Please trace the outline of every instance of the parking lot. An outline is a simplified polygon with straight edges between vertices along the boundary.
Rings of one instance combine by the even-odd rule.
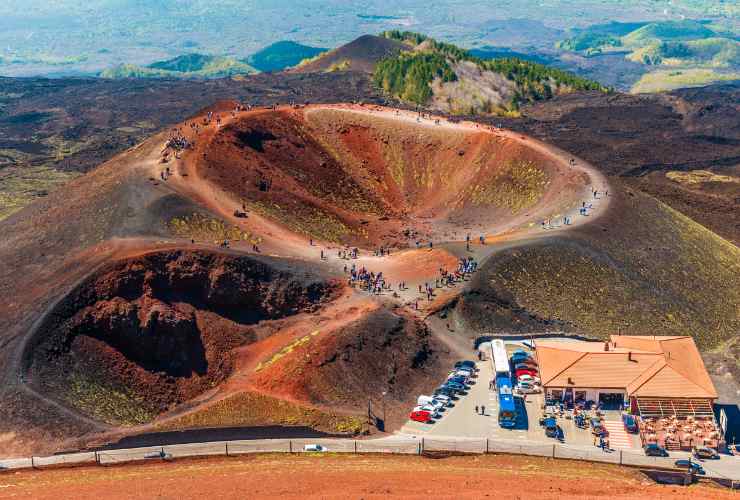
[[[462,437],[466,438],[515,439],[523,442],[554,443],[559,442],[596,448],[591,430],[578,428],[573,420],[564,416],[556,418],[558,426],[562,429],[562,441],[547,436],[539,421],[543,413],[542,407],[544,400],[543,394],[528,394],[525,399],[517,398],[517,426],[513,429],[502,428],[498,422],[498,405],[496,390],[488,387],[493,374],[493,368],[490,360],[476,361],[477,376],[465,395],[458,395],[453,407],[447,409],[431,424],[409,421],[401,428],[400,433],[421,437],[437,438]],[[605,423],[610,432],[610,445],[612,449],[640,450],[639,438],[624,431],[619,412],[605,411],[604,415]],[[485,413],[476,412],[476,407],[485,406]],[[511,352],[521,345],[511,345],[506,348]]]

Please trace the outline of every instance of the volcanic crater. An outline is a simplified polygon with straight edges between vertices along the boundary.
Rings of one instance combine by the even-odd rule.
[[[449,240],[461,225],[472,220],[483,231],[500,229],[502,225],[519,223],[531,211],[573,198],[589,181],[581,172],[564,170],[552,156],[530,147],[523,141],[490,133],[488,129],[469,128],[449,123],[416,122],[410,115],[392,116],[323,106],[296,110],[262,111],[232,120],[211,137],[196,160],[196,171],[201,178],[218,187],[256,212],[286,226],[293,232],[325,241],[367,247],[405,242],[402,235],[408,228],[429,239]]]
[[[316,310],[337,293],[337,283],[288,269],[288,265],[268,259],[197,251],[178,250],[152,253],[110,264],[84,281],[54,309],[40,330],[27,358],[29,374],[45,394],[60,398],[83,413],[112,424],[131,424],[142,423],[186,400],[192,399],[223,381],[234,370],[233,348],[260,340],[255,324]]]

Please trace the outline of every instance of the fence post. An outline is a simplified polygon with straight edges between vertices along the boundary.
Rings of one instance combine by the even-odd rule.
[[[229,454],[228,447],[228,442],[225,442],[225,454],[228,458]]]
[[[485,451],[487,455],[489,452],[489,438],[486,438],[485,443],[486,441],[486,446]]]
[[[355,439],[354,444],[354,453],[357,454],[357,442]]]
[[[34,456],[31,456],[31,462],[32,468],[36,469],[34,458]]]
[[[624,450],[620,449],[620,459],[619,464],[622,465],[623,465],[623,451]]]
[[[424,450],[424,439],[422,436],[421,444],[421,448],[420,449],[422,453]]]
[[[100,465],[100,459],[99,455],[97,451],[94,452],[94,457],[96,464]]]
[[[289,453],[292,453],[293,452],[292,445],[292,440],[289,440]]]
[[[552,449],[552,458],[556,458],[555,457],[556,444],[553,444]]]

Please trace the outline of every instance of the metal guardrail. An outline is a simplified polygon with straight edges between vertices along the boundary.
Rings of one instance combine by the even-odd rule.
[[[355,453],[422,454],[426,452],[438,452],[476,454],[494,453],[523,455],[606,463],[628,466],[676,470],[673,457],[648,457],[641,453],[627,450],[615,450],[610,452],[556,443],[552,444],[506,440],[493,440],[485,438],[414,438],[395,437],[374,440],[326,439],[288,439],[242,440],[195,443],[65,454],[40,457],[0,460],[0,471],[67,466],[98,465],[102,466],[153,460],[168,460],[190,457],[235,456],[253,453],[304,453],[306,444],[319,444],[331,453]],[[724,477],[708,477],[729,488],[740,489],[740,481]]]

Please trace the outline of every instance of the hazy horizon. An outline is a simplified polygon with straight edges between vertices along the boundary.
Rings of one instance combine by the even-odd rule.
[[[488,1],[432,0],[369,1],[219,0],[59,0],[51,3],[47,0],[6,0],[0,7],[0,75],[16,76],[95,73],[113,65],[124,63],[145,64],[190,52],[245,57],[275,41],[290,40],[318,47],[334,47],[367,33],[376,33],[388,29],[413,30],[467,47],[491,45],[515,49],[550,50],[555,40],[571,29],[613,21],[679,20],[685,18],[710,19],[730,27],[737,25],[737,7],[714,0],[700,0],[680,2],[633,0],[618,3],[605,1],[522,1],[504,0],[493,5]]]

